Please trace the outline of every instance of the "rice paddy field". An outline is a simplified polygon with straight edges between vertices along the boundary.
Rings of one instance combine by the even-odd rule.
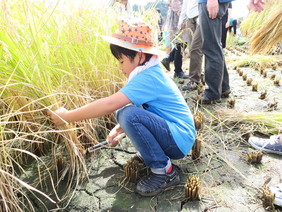
[[[192,92],[182,92],[194,116],[194,120],[198,127],[197,143],[190,154],[183,159],[175,162],[181,170],[181,184],[153,198],[142,198],[134,193],[135,182],[148,171],[140,164],[132,164],[130,160],[135,151],[127,138],[123,139],[117,147],[105,148],[93,153],[87,153],[87,148],[105,139],[107,135],[116,122],[114,113],[97,119],[83,121],[61,127],[54,127],[46,112],[62,107],[71,109],[112,94],[119,90],[126,81],[117,67],[117,62],[111,54],[107,43],[102,40],[101,35],[108,35],[115,31],[117,16],[128,14],[123,7],[117,4],[113,6],[95,5],[78,6],[63,4],[61,2],[1,0],[0,37],[0,212],[37,211],[204,211],[249,211],[282,210],[273,206],[267,186],[282,182],[282,173],[281,156],[255,153],[248,143],[247,138],[252,134],[265,137],[282,132],[282,103],[281,12],[282,1],[267,1],[263,13],[252,13],[242,22],[241,29],[246,44],[239,43],[241,38],[229,36],[226,52],[226,60],[229,72],[232,95],[218,104],[201,107],[194,97],[200,94],[203,88]],[[156,22],[154,8],[136,14],[154,25]],[[184,68],[188,73],[189,58],[185,57]],[[185,81],[174,79],[180,89]],[[161,42],[159,48],[164,48]]]

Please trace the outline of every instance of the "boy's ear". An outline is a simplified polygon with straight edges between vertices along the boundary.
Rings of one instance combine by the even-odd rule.
[[[136,57],[140,58],[140,64],[144,63],[144,62],[146,58],[145,54],[142,52],[138,52],[136,55]]]

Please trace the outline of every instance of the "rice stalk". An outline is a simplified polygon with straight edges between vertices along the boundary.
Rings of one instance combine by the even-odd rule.
[[[2,1],[7,11],[1,12],[0,29],[0,85],[1,103],[0,119],[1,141],[1,158],[0,169],[7,167],[13,167],[5,172],[26,183],[25,188],[20,190],[21,196],[26,197],[23,201],[14,193],[13,181],[1,177],[1,183],[7,186],[8,190],[3,189],[0,197],[6,201],[0,203],[0,207],[8,211],[19,211],[24,207],[27,211],[32,210],[34,203],[29,200],[29,194],[38,197],[39,204],[46,208],[45,204],[51,199],[46,196],[43,201],[29,186],[39,190],[48,190],[47,195],[53,197],[61,204],[57,207],[65,207],[78,184],[87,176],[84,151],[86,146],[97,142],[98,138],[106,135],[110,126],[115,120],[113,114],[99,119],[86,121],[57,129],[51,123],[46,114],[47,110],[63,106],[70,109],[116,92],[122,85],[124,79],[115,67],[116,61],[111,55],[107,44],[101,40],[100,35],[110,34],[114,30],[115,14],[110,10],[96,10],[84,9],[73,11],[67,14],[57,10],[55,6],[27,1]],[[26,169],[32,166],[38,167],[32,171],[38,181],[32,182],[25,177]],[[42,161],[37,158],[46,157],[51,153],[48,161]],[[63,155],[61,163],[57,163],[59,155]],[[65,183],[65,188],[61,187],[61,183]],[[26,202],[30,207],[26,209]],[[116,80],[119,83],[111,83]],[[103,19],[99,18],[102,13]]]
[[[260,13],[252,11],[249,14],[243,21],[240,26],[240,30],[241,30],[243,36],[246,37],[250,38],[256,31],[260,29],[263,24],[274,14],[276,13],[278,7],[279,9],[281,6],[282,1],[280,0],[273,1],[271,0],[266,0],[264,6],[264,10],[261,12]],[[268,26],[271,27],[273,26]]]
[[[282,132],[282,113],[280,112],[269,112],[261,113],[259,112],[241,113],[239,111],[229,110],[223,110],[218,113],[218,114],[220,118],[226,120],[226,122],[243,122],[256,125],[259,127],[256,130],[265,134],[276,134]]]
[[[247,55],[243,57],[229,58],[228,60],[228,64],[229,62],[230,66],[243,67],[251,67],[255,69],[260,69],[271,68],[272,66],[272,64],[277,63],[279,60],[280,59],[272,56],[262,55]]]
[[[250,42],[250,46],[251,52],[252,54],[256,54],[260,53],[262,54],[266,54],[270,51],[272,47],[276,45],[277,43],[282,41],[282,4],[280,4],[280,8],[277,8],[277,12],[276,10],[275,13],[271,15],[267,21],[263,23],[260,29],[256,31],[256,33],[251,37]]]

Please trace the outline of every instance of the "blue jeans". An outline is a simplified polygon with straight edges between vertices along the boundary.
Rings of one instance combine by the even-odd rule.
[[[229,83],[229,77],[226,66],[224,55],[222,49],[221,41],[222,33],[222,17],[226,12],[228,8],[229,2],[224,3],[220,3],[217,17],[214,19],[209,18],[209,16],[206,3],[199,3],[198,7],[199,9],[199,21],[203,42],[202,51],[205,56],[205,80],[208,86],[203,95],[208,99],[213,100],[217,100],[221,98],[221,93],[230,90]]]
[[[169,159],[179,159],[185,156],[178,147],[175,142],[172,136],[169,128],[165,120],[161,117],[153,113],[141,108],[131,105],[122,108],[117,111],[117,119],[120,125],[135,147],[139,152],[144,160],[147,167],[154,168],[164,168],[167,166]]]

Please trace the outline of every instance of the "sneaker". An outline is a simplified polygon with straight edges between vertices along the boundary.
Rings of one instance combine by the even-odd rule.
[[[188,79],[190,77],[182,71],[177,73],[175,71],[174,78]]]
[[[269,188],[274,195],[275,195],[274,204],[281,207],[282,205],[282,183],[279,184],[275,186],[270,186]]]
[[[187,83],[187,85],[182,86],[182,90],[185,90],[183,91],[188,90],[196,90],[198,87],[198,83],[196,82],[191,81]]]
[[[170,173],[162,174],[156,174],[152,172],[147,176],[143,177],[138,183],[136,188],[136,192],[141,195],[144,196],[153,196],[158,194],[167,188],[177,184],[181,181],[180,180],[179,174],[177,168],[173,165],[172,164],[173,167],[171,172]]]
[[[169,58],[164,58],[161,62],[165,68],[169,71],[171,70],[170,67],[170,62]]]
[[[260,150],[267,153],[272,153],[282,155],[282,145],[280,142],[280,136],[282,135],[273,135],[272,137],[271,135],[269,139],[260,138],[256,137],[250,137],[248,141],[251,145],[253,147],[256,149]]]

